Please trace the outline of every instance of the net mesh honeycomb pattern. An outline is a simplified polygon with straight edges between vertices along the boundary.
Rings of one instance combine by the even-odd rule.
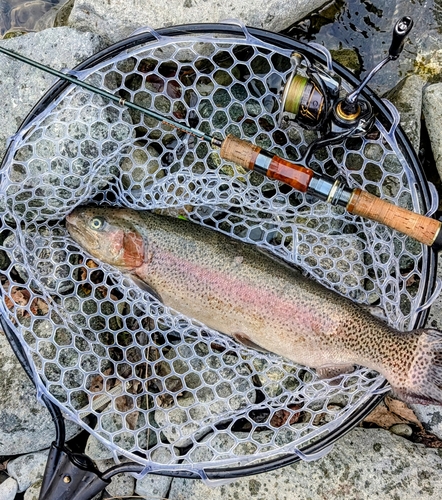
[[[79,423],[114,453],[158,470],[191,469],[242,464],[299,449],[340,426],[384,384],[383,377],[362,367],[333,384],[318,379],[314,371],[272,354],[265,354],[246,348],[184,316],[171,311],[121,273],[91,257],[68,236],[63,219],[75,206],[94,203],[148,210],[188,219],[262,248],[299,267],[321,283],[362,304],[379,303],[391,325],[403,330],[411,327],[422,302],[426,262],[421,245],[378,224],[363,221],[269,179],[224,162],[210,145],[173,127],[70,85],[52,104],[13,139],[1,175],[0,279],[3,290],[2,307],[32,362],[40,389],[61,407],[68,417]],[[136,47],[79,74],[87,82],[220,138],[232,133],[291,160],[297,160],[316,135],[287,120],[279,124],[279,93],[292,68],[288,51],[239,37],[190,35],[158,40]],[[359,186],[394,203],[422,212],[419,188],[410,182],[408,166],[391,132],[378,123],[368,137],[351,139],[315,153],[310,166],[316,171],[345,178],[353,188]]]

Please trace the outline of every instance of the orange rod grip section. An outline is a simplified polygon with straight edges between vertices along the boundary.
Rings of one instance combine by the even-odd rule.
[[[302,192],[306,191],[314,174],[313,171],[305,167],[297,165],[289,161],[274,155],[271,159],[266,175],[271,178],[281,181]],[[228,135],[224,140],[221,147],[220,154],[223,159],[230,161],[249,170],[253,170],[257,159],[262,149],[251,143],[238,138],[232,135]]]
[[[314,173],[313,171],[305,167],[297,165],[275,155],[272,159],[267,173],[267,177],[281,181],[289,185],[298,191],[302,192],[306,192]]]
[[[349,213],[370,219],[381,223],[404,234],[413,238],[426,245],[431,246],[437,237],[441,227],[441,223],[434,219],[413,212],[404,208],[396,206],[369,193],[360,189],[355,189],[347,206],[347,209]]]

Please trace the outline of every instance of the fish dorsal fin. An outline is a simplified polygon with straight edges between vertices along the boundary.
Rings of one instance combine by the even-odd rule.
[[[353,372],[355,368],[354,364],[330,364],[326,365],[323,365],[315,369],[319,378],[323,379],[327,379],[336,377],[344,374]]]

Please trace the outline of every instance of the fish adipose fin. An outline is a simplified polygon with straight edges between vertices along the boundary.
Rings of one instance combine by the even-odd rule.
[[[407,382],[404,386],[396,386],[392,383],[392,390],[400,398],[409,403],[432,404],[442,404],[442,332],[434,329],[424,329],[416,331],[420,334],[419,342],[410,369],[408,373]]]
[[[316,373],[320,379],[327,379],[337,377],[344,374],[353,372],[356,367],[352,364],[331,364],[329,365],[323,365],[316,368]]]
[[[256,350],[262,353],[267,353],[271,352],[263,348],[251,340],[247,335],[240,333],[233,333],[232,336],[236,341],[240,343],[249,348],[255,349]]]

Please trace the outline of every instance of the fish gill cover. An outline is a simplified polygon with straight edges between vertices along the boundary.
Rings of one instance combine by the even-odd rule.
[[[185,218],[260,247],[301,268],[323,284],[362,304],[380,303],[390,324],[403,330],[415,327],[420,310],[429,298],[430,252],[419,243],[373,222],[364,221],[264,177],[224,162],[206,143],[135,111],[130,111],[70,84],[43,110],[34,115],[13,139],[3,166],[1,182],[0,276],[3,293],[1,307],[33,364],[40,391],[48,395],[63,411],[113,450],[155,470],[197,470],[241,464],[299,450],[339,428],[384,388],[384,378],[364,367],[344,376],[334,385],[317,377],[314,371],[272,354],[259,353],[168,309],[118,271],[91,258],[68,236],[63,218],[78,205],[93,203],[159,211]],[[298,159],[317,134],[288,121],[279,126],[279,91],[292,69],[287,47],[272,46],[240,31],[236,35],[184,33],[137,44],[80,72],[87,82],[208,133],[234,134],[291,160]],[[351,186],[360,187],[394,203],[421,212],[427,210],[423,188],[414,181],[416,174],[390,120],[391,131],[378,120],[371,134],[320,150],[312,157],[311,169],[334,176],[343,176]]]

